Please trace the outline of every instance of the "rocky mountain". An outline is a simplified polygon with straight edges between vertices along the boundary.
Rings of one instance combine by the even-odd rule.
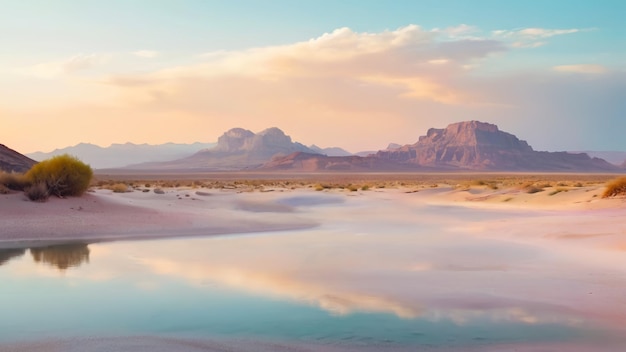
[[[83,143],[73,146],[61,149],[57,149],[51,152],[39,152],[27,154],[30,158],[41,161],[57,155],[68,154],[75,156],[96,169],[111,168],[118,168],[133,164],[145,162],[154,162],[165,161],[187,157],[201,150],[215,146],[215,143],[203,143],[181,144],[169,143],[156,145],[127,143],[123,144],[113,144],[108,147],[102,147],[92,144]]]
[[[189,157],[162,163],[147,163],[130,166],[135,169],[179,169],[233,170],[257,167],[279,156],[285,156],[295,152],[304,152],[316,155],[315,151],[299,143],[292,141],[290,137],[278,128],[273,127],[255,134],[251,131],[240,128],[234,128],[226,132],[219,138],[216,147],[202,150]]]
[[[287,171],[310,172],[333,171],[349,171],[353,172],[374,171],[405,171],[416,170],[415,165],[406,165],[378,158],[372,156],[366,157],[362,157],[354,155],[348,156],[330,156],[300,152],[296,152],[286,156],[277,157],[257,169],[259,170],[274,171],[278,171],[282,170]]]
[[[29,158],[9,148],[4,145],[0,144],[0,171],[9,172],[20,172],[20,173],[28,171],[31,167],[37,163],[36,161]]]
[[[353,154],[341,148],[337,147],[335,147],[321,148],[315,145],[310,145],[312,146],[307,147],[312,150],[318,154],[320,154],[328,156],[349,156],[353,155]]]
[[[524,141],[511,134],[499,130],[496,125],[475,121],[469,121],[452,124],[444,129],[432,128],[414,144],[388,150],[379,151],[375,157],[400,163],[447,169],[520,171],[616,171],[616,167],[602,159],[590,157],[585,153],[576,154],[564,152],[543,152],[535,151]]]
[[[626,159],[626,152],[622,151],[579,151],[571,153],[587,153],[591,158],[595,157],[603,159],[612,164],[617,165],[621,165]]]

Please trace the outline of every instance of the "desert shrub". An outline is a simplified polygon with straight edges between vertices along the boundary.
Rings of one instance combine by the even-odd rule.
[[[64,154],[41,162],[32,167],[26,174],[26,178],[33,184],[40,183],[45,183],[50,195],[55,195],[60,197],[69,196],[80,196],[87,190],[90,184],[93,174],[91,167],[72,156]]]
[[[626,195],[626,177],[620,177],[608,183],[602,197],[605,198],[623,195]]]
[[[129,191],[129,187],[126,184],[122,183],[118,183],[113,185],[109,188],[115,193],[125,193]]]
[[[358,186],[352,185],[351,185],[347,186],[347,187],[350,192],[354,192],[358,191],[359,187],[358,189]]]
[[[23,174],[15,173],[8,173],[0,172],[0,185],[4,185],[7,189],[22,191],[26,189],[31,183],[27,177]]]
[[[366,191],[370,189],[370,186],[368,185],[363,185],[361,188],[362,191]]]
[[[25,194],[31,201],[44,202],[49,198],[50,194],[46,183],[42,182],[38,182],[25,189]]]

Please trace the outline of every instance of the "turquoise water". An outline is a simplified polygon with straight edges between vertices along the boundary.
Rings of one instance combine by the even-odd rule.
[[[550,239],[543,232],[520,236],[514,230],[525,222],[556,221],[551,214],[526,215],[522,213],[448,207],[417,208],[410,204],[380,202],[367,206],[357,202],[321,204],[298,198],[293,201],[299,206],[322,207],[311,214],[328,221],[314,229],[241,235],[102,243],[71,243],[45,247],[0,249],[0,345],[26,341],[98,337],[157,336],[180,338],[228,338],[329,345],[417,347],[520,346],[558,343],[595,345],[605,343],[626,348],[624,335],[626,271],[622,254]],[[570,221],[590,222],[579,215]]]
[[[578,325],[554,321],[532,324],[481,311],[507,311],[512,307],[479,307],[466,317],[455,317],[453,311],[411,315],[388,303],[389,308],[376,308],[376,290],[372,290],[372,298],[364,294],[361,308],[356,298],[353,309],[333,308],[316,302],[317,295],[309,296],[297,287],[291,291],[287,281],[284,295],[267,279],[267,287],[257,283],[247,289],[244,276],[230,280],[216,271],[209,270],[209,274],[193,273],[199,267],[190,265],[188,273],[178,272],[178,267],[171,269],[150,267],[144,259],[154,254],[163,264],[169,259],[177,263],[183,258],[202,258],[197,253],[211,254],[216,243],[258,241],[259,237],[242,237],[229,240],[209,239],[188,239],[99,244],[78,244],[12,251],[3,249],[5,261],[0,270],[2,313],[0,317],[0,341],[10,342],[60,338],[149,335],[202,338],[207,337],[230,337],[354,345],[385,344],[396,346],[459,346],[540,341],[567,341],[584,337],[601,336],[601,331]],[[227,269],[232,264],[234,277],[238,276],[237,254],[232,253],[231,262],[220,264]],[[193,248],[193,252],[163,255],[179,248]],[[279,241],[287,234],[265,234]],[[322,295],[333,296],[333,287],[328,287]],[[372,285],[378,285],[381,278],[374,275]],[[214,261],[201,262],[200,265],[212,266]],[[447,299],[454,299],[454,292],[449,292]],[[423,304],[417,301],[412,303],[417,307]],[[374,300],[370,307],[367,298]],[[249,248],[240,250],[249,254]]]

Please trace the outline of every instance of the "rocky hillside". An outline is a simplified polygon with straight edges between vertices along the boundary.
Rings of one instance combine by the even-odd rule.
[[[25,172],[29,170],[37,162],[9,148],[4,145],[0,144],[0,171],[9,172]]]
[[[592,158],[583,153],[576,154],[563,152],[541,152],[535,151],[524,141],[511,134],[499,130],[496,125],[475,121],[469,121],[452,124],[444,129],[430,128],[426,135],[420,137],[417,143],[377,152],[376,157],[394,162],[424,166],[434,168],[451,168],[471,170],[532,171],[616,171],[615,166],[599,158]]]
[[[316,152],[301,144],[293,141],[279,129],[274,127],[255,134],[251,131],[240,128],[231,129],[220,136],[215,147],[202,150],[189,157],[162,163],[146,163],[132,166],[131,168],[148,169],[180,169],[233,170],[257,167],[271,160],[275,157],[285,156],[295,152],[302,152],[315,154]]]

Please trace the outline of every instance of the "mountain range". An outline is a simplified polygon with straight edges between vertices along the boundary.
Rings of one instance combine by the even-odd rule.
[[[36,164],[36,161],[29,158],[9,148],[4,145],[0,144],[0,171],[9,172],[18,172],[20,173],[28,171],[32,166]]]
[[[192,155],[200,150],[213,147],[216,143],[201,143],[183,144],[169,143],[156,145],[127,143],[123,144],[113,144],[108,147],[101,147],[97,145],[86,143],[81,143],[74,146],[61,149],[57,149],[51,152],[38,152],[26,154],[30,158],[40,161],[59,155],[68,154],[75,156],[95,169],[112,168],[121,168],[132,164],[136,164],[144,162],[154,162],[165,161],[183,158]]]
[[[234,128],[225,132],[216,143],[174,144],[154,145],[117,144],[104,148],[89,144],[82,144],[48,153],[38,153],[28,154],[34,159],[43,159],[55,155],[68,153],[76,156],[97,168],[122,168],[140,170],[202,171],[237,170],[289,171],[300,172],[343,171],[453,171],[457,170],[508,171],[579,172],[617,172],[626,168],[626,163],[618,167],[619,152],[610,153],[614,164],[597,157],[592,157],[585,153],[535,151],[527,142],[519,139],[514,135],[500,130],[496,125],[477,121],[467,121],[451,124],[445,128],[431,128],[413,144],[403,145],[392,143],[382,150],[361,153],[355,156],[340,148],[322,148],[312,145],[308,147],[293,140],[280,129],[273,127],[257,133],[241,128]],[[31,159],[4,151],[1,155],[4,169],[11,165],[21,165],[22,170],[33,163]],[[22,164],[15,161],[11,164],[6,161],[9,155],[20,160]],[[11,170],[18,170],[17,166],[10,166]]]
[[[163,162],[145,163],[129,166],[133,169],[174,169],[179,170],[192,169],[215,170],[234,170],[247,169],[259,167],[273,158],[290,154],[296,152],[301,152],[317,154],[316,151],[300,143],[294,142],[280,129],[273,127],[257,133],[241,128],[234,128],[227,131],[218,138],[217,145],[212,148],[202,150],[188,157],[171,161]]]

